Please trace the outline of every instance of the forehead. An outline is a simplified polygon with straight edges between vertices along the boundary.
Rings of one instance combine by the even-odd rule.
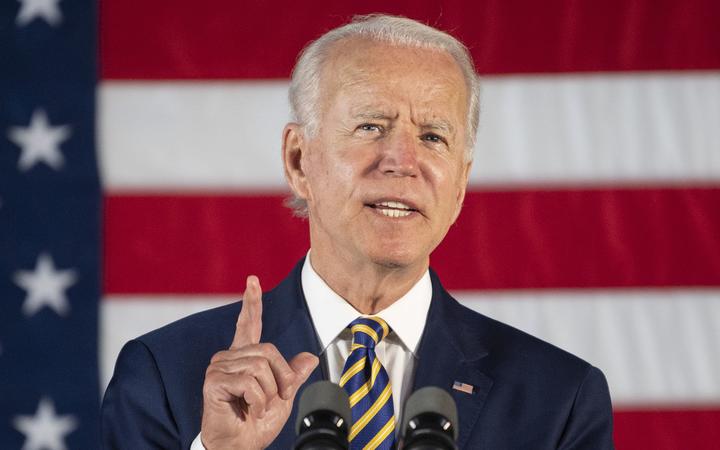
[[[411,101],[417,106],[431,106],[434,110],[460,107],[464,115],[467,104],[468,90],[460,68],[450,54],[439,50],[396,45],[365,39],[352,38],[341,41],[334,45],[324,65],[321,76],[321,101],[327,105],[340,95],[351,95],[357,108],[361,108],[364,103],[369,107],[380,108],[399,99]]]

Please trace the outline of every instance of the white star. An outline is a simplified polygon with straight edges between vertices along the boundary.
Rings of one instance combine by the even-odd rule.
[[[22,4],[15,20],[16,26],[24,26],[31,22],[36,18],[43,18],[49,25],[53,26],[58,25],[62,22],[63,18],[58,4],[60,0],[17,0]]]
[[[45,305],[55,310],[58,315],[63,316],[67,315],[70,307],[64,291],[77,281],[76,270],[56,270],[51,256],[44,253],[38,257],[34,271],[17,271],[14,275],[14,282],[28,292],[22,308],[23,312],[27,317],[35,314]]]
[[[70,415],[66,415],[60,416],[56,415],[55,408],[52,400],[44,397],[40,401],[38,408],[34,416],[15,416],[13,419],[13,425],[17,430],[25,435],[25,440],[22,450],[66,450],[65,440],[65,436],[77,428],[78,422],[74,416]]]
[[[21,148],[21,153],[18,163],[18,168],[23,172],[28,170],[40,161],[44,162],[52,168],[58,170],[64,165],[64,155],[60,152],[59,145],[71,135],[71,129],[70,125],[51,126],[44,110],[36,109],[33,113],[28,127],[9,127],[8,132],[8,138]]]

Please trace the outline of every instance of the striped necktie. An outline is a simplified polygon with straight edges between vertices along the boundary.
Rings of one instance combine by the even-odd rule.
[[[351,450],[395,449],[395,423],[391,384],[387,373],[376,356],[375,347],[382,339],[388,335],[390,330],[386,322],[378,317],[359,317],[348,326],[353,334],[353,343],[339,383],[349,395],[353,421],[349,437]]]

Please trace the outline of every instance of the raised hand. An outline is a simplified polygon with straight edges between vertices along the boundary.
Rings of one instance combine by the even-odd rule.
[[[224,449],[261,449],[267,447],[277,436],[287,420],[297,391],[318,364],[318,357],[309,353],[300,353],[287,362],[273,344],[260,342],[262,327],[262,293],[257,276],[248,276],[242,308],[237,320],[235,334],[230,348],[214,355],[207,369],[203,388],[204,404],[201,430],[202,442],[207,450]]]

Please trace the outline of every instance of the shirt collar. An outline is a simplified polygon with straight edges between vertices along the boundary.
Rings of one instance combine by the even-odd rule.
[[[313,268],[308,253],[303,265],[301,276],[302,287],[312,320],[324,351],[350,323],[362,314],[329,287]],[[375,314],[385,320],[407,349],[415,354],[424,329],[432,295],[432,286],[428,270],[419,281],[403,296],[385,309]]]

